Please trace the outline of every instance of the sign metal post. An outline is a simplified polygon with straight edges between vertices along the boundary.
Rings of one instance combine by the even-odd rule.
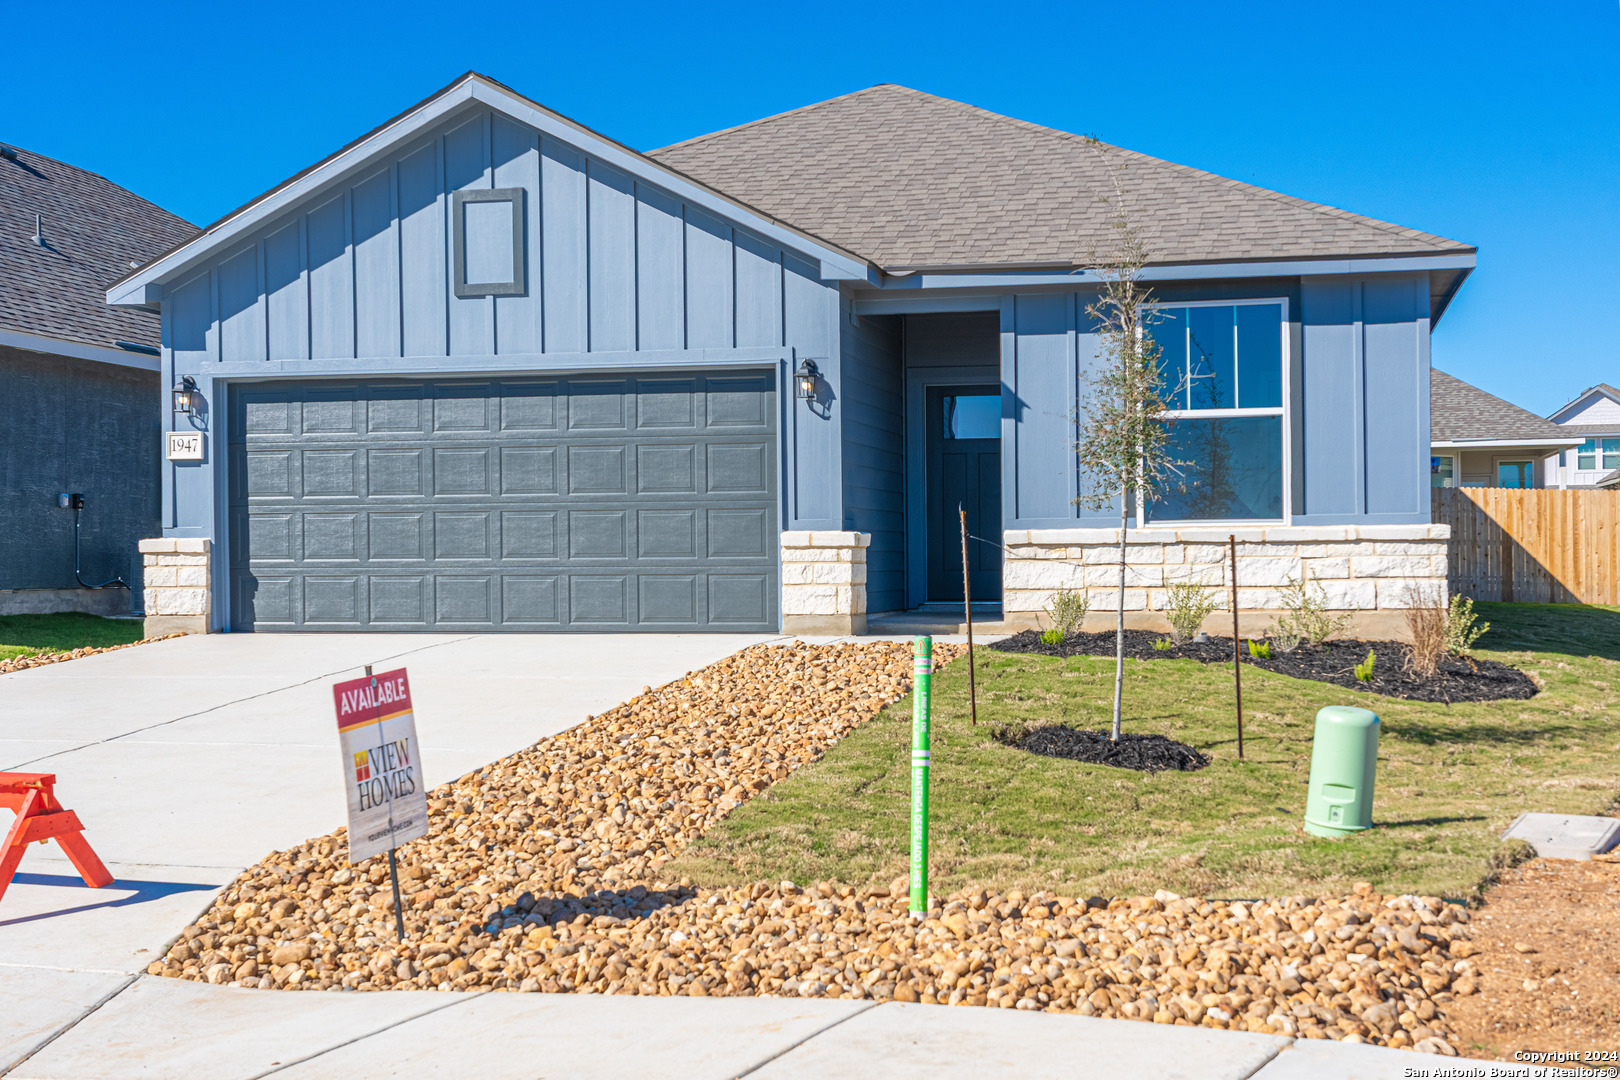
[[[930,731],[932,640],[928,635],[914,638],[913,734],[912,751],[912,814],[909,912],[915,917],[919,917],[928,910],[928,838],[930,758]]]

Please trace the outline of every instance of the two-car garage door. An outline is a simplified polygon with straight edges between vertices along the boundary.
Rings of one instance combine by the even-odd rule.
[[[233,387],[230,450],[230,623],[237,630],[771,630],[777,628],[777,481],[775,377],[765,371],[486,380],[268,383]]]

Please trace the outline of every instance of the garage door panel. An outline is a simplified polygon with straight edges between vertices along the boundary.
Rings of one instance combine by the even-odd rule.
[[[696,445],[689,444],[658,443],[640,443],[636,448],[636,489],[638,493],[670,493],[691,494],[696,492]]]
[[[642,558],[672,558],[691,559],[697,555],[698,512],[694,509],[639,509],[636,515],[637,555]]]
[[[777,520],[773,374],[731,373],[417,382],[258,384],[231,390],[237,438],[230,451],[231,619],[234,629],[485,630],[774,629],[777,623]]]
[[[751,574],[712,574],[708,576],[709,623],[716,624],[756,625],[768,619],[775,590],[773,575],[765,573]]]
[[[501,447],[500,459],[502,495],[549,495],[559,493],[557,474],[558,447],[509,447]]]
[[[302,483],[302,494],[306,497],[358,496],[361,490],[359,471],[360,452],[355,449],[304,451],[298,456]]]
[[[501,541],[501,554],[503,559],[553,559],[557,557],[557,511],[506,511],[500,517]]]
[[[629,625],[629,575],[575,575],[569,578],[570,619],[571,623],[618,627]]]
[[[629,512],[625,510],[573,510],[568,513],[570,544],[569,556],[578,559],[624,559],[629,551],[628,537]]]
[[[367,454],[368,495],[372,497],[403,496],[418,498],[425,494],[426,452],[419,448],[370,449]]]
[[[323,623],[341,626],[353,625],[361,620],[360,588],[361,578],[356,575],[310,576],[303,577],[303,610],[305,623]]]
[[[503,625],[537,627],[560,626],[559,595],[561,578],[554,575],[507,575],[502,578]]]
[[[304,560],[353,560],[360,550],[357,513],[306,513],[301,516]]]
[[[425,577],[412,575],[398,576],[375,574],[368,577],[371,622],[375,624],[386,623],[419,627],[428,625],[427,581]]]
[[[723,493],[731,495],[767,495],[772,487],[771,448],[757,444],[712,444],[707,447],[706,491],[710,493]]]
[[[435,449],[432,454],[433,492],[439,496],[485,495],[491,493],[490,476],[490,447],[458,447]]]
[[[500,400],[501,430],[505,432],[552,432],[558,429],[557,406],[558,384],[554,382],[540,383],[503,383],[503,396]]]
[[[397,393],[411,395],[402,397],[385,396],[367,402],[367,433],[371,435],[402,434],[421,435],[427,430],[424,418],[424,404],[420,390],[401,390]]]
[[[471,511],[451,512],[439,511],[434,514],[435,556],[441,560],[457,560],[466,559],[487,560],[491,554],[490,531],[491,513],[487,511]]]
[[[430,556],[424,536],[427,514],[422,512],[374,512],[367,515],[368,531],[368,555],[371,560],[421,560]]]
[[[675,575],[643,574],[638,577],[640,623],[645,624],[696,626],[699,622],[698,590],[699,580],[696,574]]]
[[[621,380],[603,382],[570,381],[568,400],[568,428],[574,431],[622,430],[626,428],[626,397],[629,391],[627,383]]]

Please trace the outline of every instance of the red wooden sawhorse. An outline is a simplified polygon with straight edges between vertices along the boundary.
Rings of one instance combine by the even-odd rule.
[[[46,841],[54,838],[65,851],[82,878],[89,887],[97,888],[112,884],[114,880],[82,835],[83,826],[73,811],[63,808],[52,791],[56,780],[55,774],[0,772],[0,807],[12,810],[17,815],[0,849],[0,898],[5,894],[28,843]]]

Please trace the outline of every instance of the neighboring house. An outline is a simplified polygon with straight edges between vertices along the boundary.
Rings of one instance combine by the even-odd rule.
[[[1008,620],[1034,620],[1056,587],[1097,588],[1096,607],[1113,603],[1107,559],[1118,511],[1087,506],[1073,448],[1076,409],[1099,343],[1085,310],[1099,289],[1093,253],[1112,242],[1110,198],[1118,178],[1151,251],[1165,353],[1195,387],[1177,412],[1176,446],[1194,462],[1188,492],[1139,509],[1127,605],[1151,625],[1168,581],[1224,582],[1227,537],[1239,538],[1244,608],[1276,608],[1275,587],[1304,572],[1327,588],[1330,604],[1392,629],[1414,581],[1444,588],[1446,530],[1429,519],[1429,332],[1476,261],[1473,247],[1155,159],[901,87],[884,85],[643,154],[472,73],[111,285],[109,303],[162,314],[164,385],[194,380],[199,400],[169,426],[203,436],[200,458],[165,465],[162,538],[144,545],[150,565],[184,571],[146,593],[152,628],[260,630],[692,630],[861,632],[868,613],[961,602],[959,506],[968,512],[974,598],[1001,603]]]
[[[1439,370],[1431,368],[1430,419],[1431,432],[1430,485],[1437,488],[1460,487],[1538,488],[1563,486],[1557,470],[1546,465],[1565,449],[1578,444],[1580,440],[1554,423]]]
[[[140,566],[136,545],[159,525],[159,319],[148,311],[107,306],[105,286],[136,265],[196,233],[195,227],[96,174],[7,144],[0,147],[0,427],[0,614],[75,610],[127,615]],[[79,561],[75,565],[75,515],[80,518]],[[82,495],[82,509],[72,508],[72,495]]]
[[[1620,390],[1605,383],[1598,383],[1550,415],[1549,419],[1570,434],[1582,436],[1581,444],[1547,461],[1548,469],[1561,469],[1567,487],[1578,488],[1615,486],[1609,475],[1620,469]]]

